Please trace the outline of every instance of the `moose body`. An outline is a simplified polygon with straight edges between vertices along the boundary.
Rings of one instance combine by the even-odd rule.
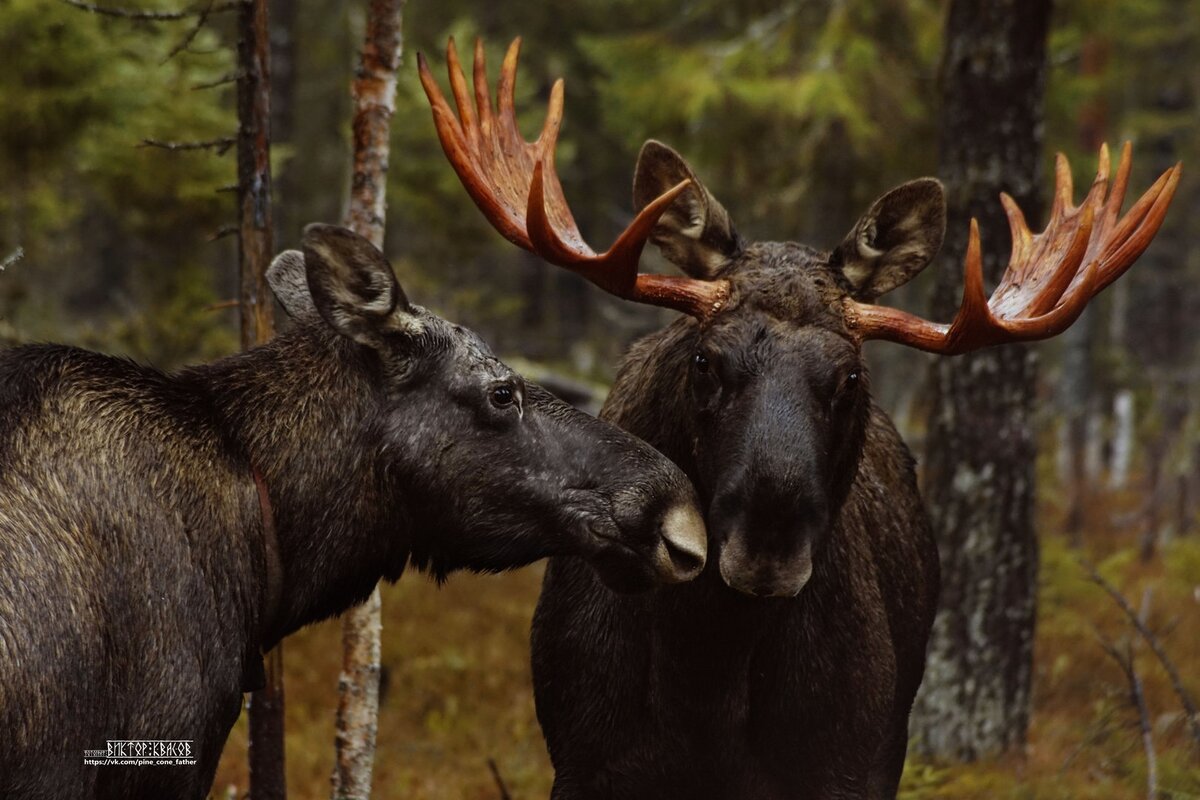
[[[763,243],[749,248],[741,271],[733,267],[726,320],[703,332],[693,320],[682,320],[634,345],[622,368],[601,416],[646,438],[697,480],[717,548],[738,550],[741,565],[714,556],[696,582],[633,596],[616,595],[595,581],[585,564],[570,558],[551,559],[533,626],[533,663],[537,709],[556,770],[554,798],[876,798],[893,797],[905,757],[909,711],[923,674],[925,650],[937,605],[938,555],[916,487],[913,459],[888,418],[858,386],[847,407],[831,409],[827,360],[861,371],[850,343],[821,326],[834,323],[815,301],[841,281],[811,251]],[[734,411],[721,421],[698,408],[694,353],[725,336],[720,358]],[[810,328],[793,322],[815,312]],[[696,442],[710,436],[715,453]],[[796,259],[812,259],[805,269],[796,269]],[[726,437],[712,426],[733,428]]]
[[[226,737],[238,715],[243,694],[261,680],[261,654],[286,634],[361,602],[381,578],[396,580],[409,562],[440,576],[459,568],[496,571],[564,552],[584,555],[616,586],[692,578],[703,565],[703,530],[690,483],[670,462],[633,437],[571,408],[510,372],[474,334],[408,303],[383,257],[364,240],[338,228],[314,227],[307,232],[305,252],[282,256],[272,282],[298,321],[288,332],[249,352],[170,375],[107,356],[63,346],[25,346],[0,353],[0,615],[0,796],[7,798],[204,798]],[[105,750],[107,740],[189,739],[195,766],[85,766],[85,750]]]

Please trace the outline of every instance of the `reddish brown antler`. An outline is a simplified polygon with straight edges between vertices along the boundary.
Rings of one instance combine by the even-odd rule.
[[[1109,156],[1106,144],[1101,150],[1098,174],[1082,205],[1073,207],[1070,169],[1065,157],[1059,153],[1056,164],[1056,189],[1049,223],[1043,233],[1033,236],[1015,202],[1006,193],[1000,196],[1012,230],[1013,248],[1008,268],[989,301],[984,294],[981,249],[977,222],[972,219],[965,265],[963,301],[951,325],[933,323],[899,310],[847,300],[847,318],[862,339],[883,339],[942,354],[956,354],[1001,343],[1045,339],[1061,333],[1074,322],[1091,298],[1126,271],[1147,247],[1159,229],[1180,178],[1180,163],[1165,172],[1119,221],[1119,215],[1131,169],[1131,146],[1125,143],[1112,191],[1108,194]]]
[[[624,299],[675,309],[704,320],[721,307],[728,295],[727,281],[702,281],[684,277],[638,274],[637,264],[655,223],[690,182],[681,182],[644,207],[609,249],[599,255],[584,242],[567,204],[554,167],[554,155],[563,107],[563,82],[560,78],[554,85],[542,134],[531,144],[521,136],[514,113],[514,89],[520,42],[518,37],[508,48],[498,85],[498,107],[494,114],[486,74],[482,42],[476,41],[474,59],[474,102],[469,95],[453,39],[448,43],[447,56],[450,83],[459,113],[455,115],[431,74],[422,55],[418,55],[419,75],[432,107],[435,124],[445,153],[471,197],[494,227],[511,242],[579,275],[609,292]]]

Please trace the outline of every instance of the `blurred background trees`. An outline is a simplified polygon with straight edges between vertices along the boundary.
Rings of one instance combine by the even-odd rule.
[[[421,49],[440,65],[447,37],[484,37],[494,77],[505,45],[517,34],[526,40],[516,96],[527,133],[538,130],[550,84],[561,74],[567,81],[566,115],[558,161],[564,189],[588,240],[605,245],[630,217],[632,167],[643,139],[660,138],[685,154],[750,237],[835,245],[872,198],[901,180],[938,172],[942,92],[939,81],[948,3],[943,0],[549,0],[537,3],[410,0],[392,141],[386,248],[411,298],[477,329],[512,362],[529,361],[603,390],[625,345],[671,315],[613,300],[507,244],[483,220],[442,158],[412,60]],[[1090,551],[1113,581],[1162,580],[1161,624],[1183,621],[1172,637],[1180,659],[1200,671],[1196,616],[1188,587],[1200,584],[1200,459],[1199,244],[1192,223],[1200,209],[1200,0],[1060,0],[1054,8],[1047,45],[1042,174],[1056,149],[1071,157],[1077,188],[1091,183],[1099,141],[1135,140],[1134,189],[1141,189],[1175,160],[1185,160],[1184,180],[1158,240],[1129,274],[1102,295],[1068,337],[1033,348],[1039,361],[1031,424],[1040,448],[1035,526],[1043,547],[1033,698],[1035,726],[1069,697],[1078,719],[1049,773],[1111,743],[1124,713],[1110,695],[1085,691],[1077,649],[1093,647],[1090,613],[1106,602],[1075,575],[1071,548]],[[160,25],[96,14],[47,0],[6,0],[0,14],[0,264],[20,247],[25,255],[0,271],[0,342],[55,339],[130,355],[167,368],[235,350],[236,312],[214,306],[236,295],[236,248],[222,233],[235,222],[234,158],[219,142],[234,134],[233,16],[216,14],[192,37],[194,17]],[[304,223],[342,219],[349,190],[349,87],[365,18],[365,2],[272,0],[275,239],[278,249],[296,245]],[[925,356],[884,344],[869,346],[874,388],[918,454],[924,449],[931,398]],[[544,768],[529,707],[483,753],[534,752],[528,774],[508,766],[514,789],[543,786]],[[888,300],[927,313],[936,269]],[[124,0],[126,8],[202,10],[207,3]],[[451,709],[405,708],[425,724],[445,729]],[[397,774],[385,761],[392,722],[382,719],[379,786]],[[170,152],[146,142],[216,142],[210,147]],[[1130,754],[1106,751],[1100,769],[1120,773]],[[537,574],[525,573],[511,594],[527,603]],[[289,740],[289,764],[304,770],[305,750]],[[393,666],[405,686],[410,666],[402,657]],[[1003,258],[1007,238],[983,243]],[[462,796],[442,783],[427,796]]]

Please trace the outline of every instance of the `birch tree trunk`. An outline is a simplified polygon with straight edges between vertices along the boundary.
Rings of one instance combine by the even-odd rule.
[[[402,22],[403,0],[370,0],[362,59],[352,89],[354,105],[353,134],[353,173],[346,225],[382,249],[385,226],[390,121],[395,109],[396,75],[402,53]],[[377,728],[381,647],[381,597],[377,587],[365,604],[346,613],[343,626],[343,668],[339,680],[339,699],[336,740],[337,755],[332,779],[334,800],[365,800],[369,797]]]
[[[239,294],[242,348],[246,349],[269,340],[274,332],[272,295],[266,281],[266,271],[274,253],[271,208],[270,133],[270,50],[267,0],[253,0],[240,6],[238,13],[238,73],[237,101],[239,125],[237,143],[239,218]],[[249,702],[249,753],[250,793],[253,800],[286,800],[284,740],[284,693],[281,644],[264,657],[265,687],[251,695]]]
[[[1062,338],[1064,351],[1059,395],[1060,411],[1066,431],[1065,442],[1068,468],[1065,483],[1068,495],[1068,509],[1064,526],[1072,547],[1082,547],[1086,511],[1091,501],[1091,482],[1098,470],[1093,460],[1096,449],[1092,447],[1097,419],[1094,408],[1096,384],[1093,373],[1096,321],[1096,309],[1089,304]],[[1107,105],[1104,97],[1098,94],[1079,109],[1079,142],[1083,151],[1090,154],[1098,151],[1107,128]],[[1102,75],[1108,58],[1108,43],[1094,32],[1083,41],[1079,70],[1085,78],[1096,80]]]
[[[1038,554],[1033,522],[1035,440],[1030,429],[1037,361],[1027,347],[1010,345],[934,362],[931,378],[934,400],[926,446],[925,492],[942,562],[941,606],[933,631],[924,683],[914,709],[913,726],[919,747],[940,758],[968,760],[1023,746],[1029,719]],[[1043,0],[952,0],[948,15],[942,67],[940,171],[948,192],[948,229],[934,294],[933,319],[951,319],[962,293],[962,261],[971,216],[979,219],[986,279],[994,285],[1006,266],[1010,233],[997,195],[1006,190],[1020,203],[1030,221],[1041,220],[1039,197],[1046,38],[1051,4]]]

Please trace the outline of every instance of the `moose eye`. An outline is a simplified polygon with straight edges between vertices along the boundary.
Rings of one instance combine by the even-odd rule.
[[[490,396],[490,400],[494,406],[501,408],[511,405],[514,401],[516,396],[513,387],[509,385],[501,385],[492,389]]]
[[[852,394],[856,389],[859,383],[860,377],[860,370],[853,370],[846,374],[838,388],[835,397],[835,401],[846,397]]]
[[[707,357],[702,353],[697,352],[694,357],[694,364],[697,371],[702,374],[708,373],[710,368],[710,363]]]

